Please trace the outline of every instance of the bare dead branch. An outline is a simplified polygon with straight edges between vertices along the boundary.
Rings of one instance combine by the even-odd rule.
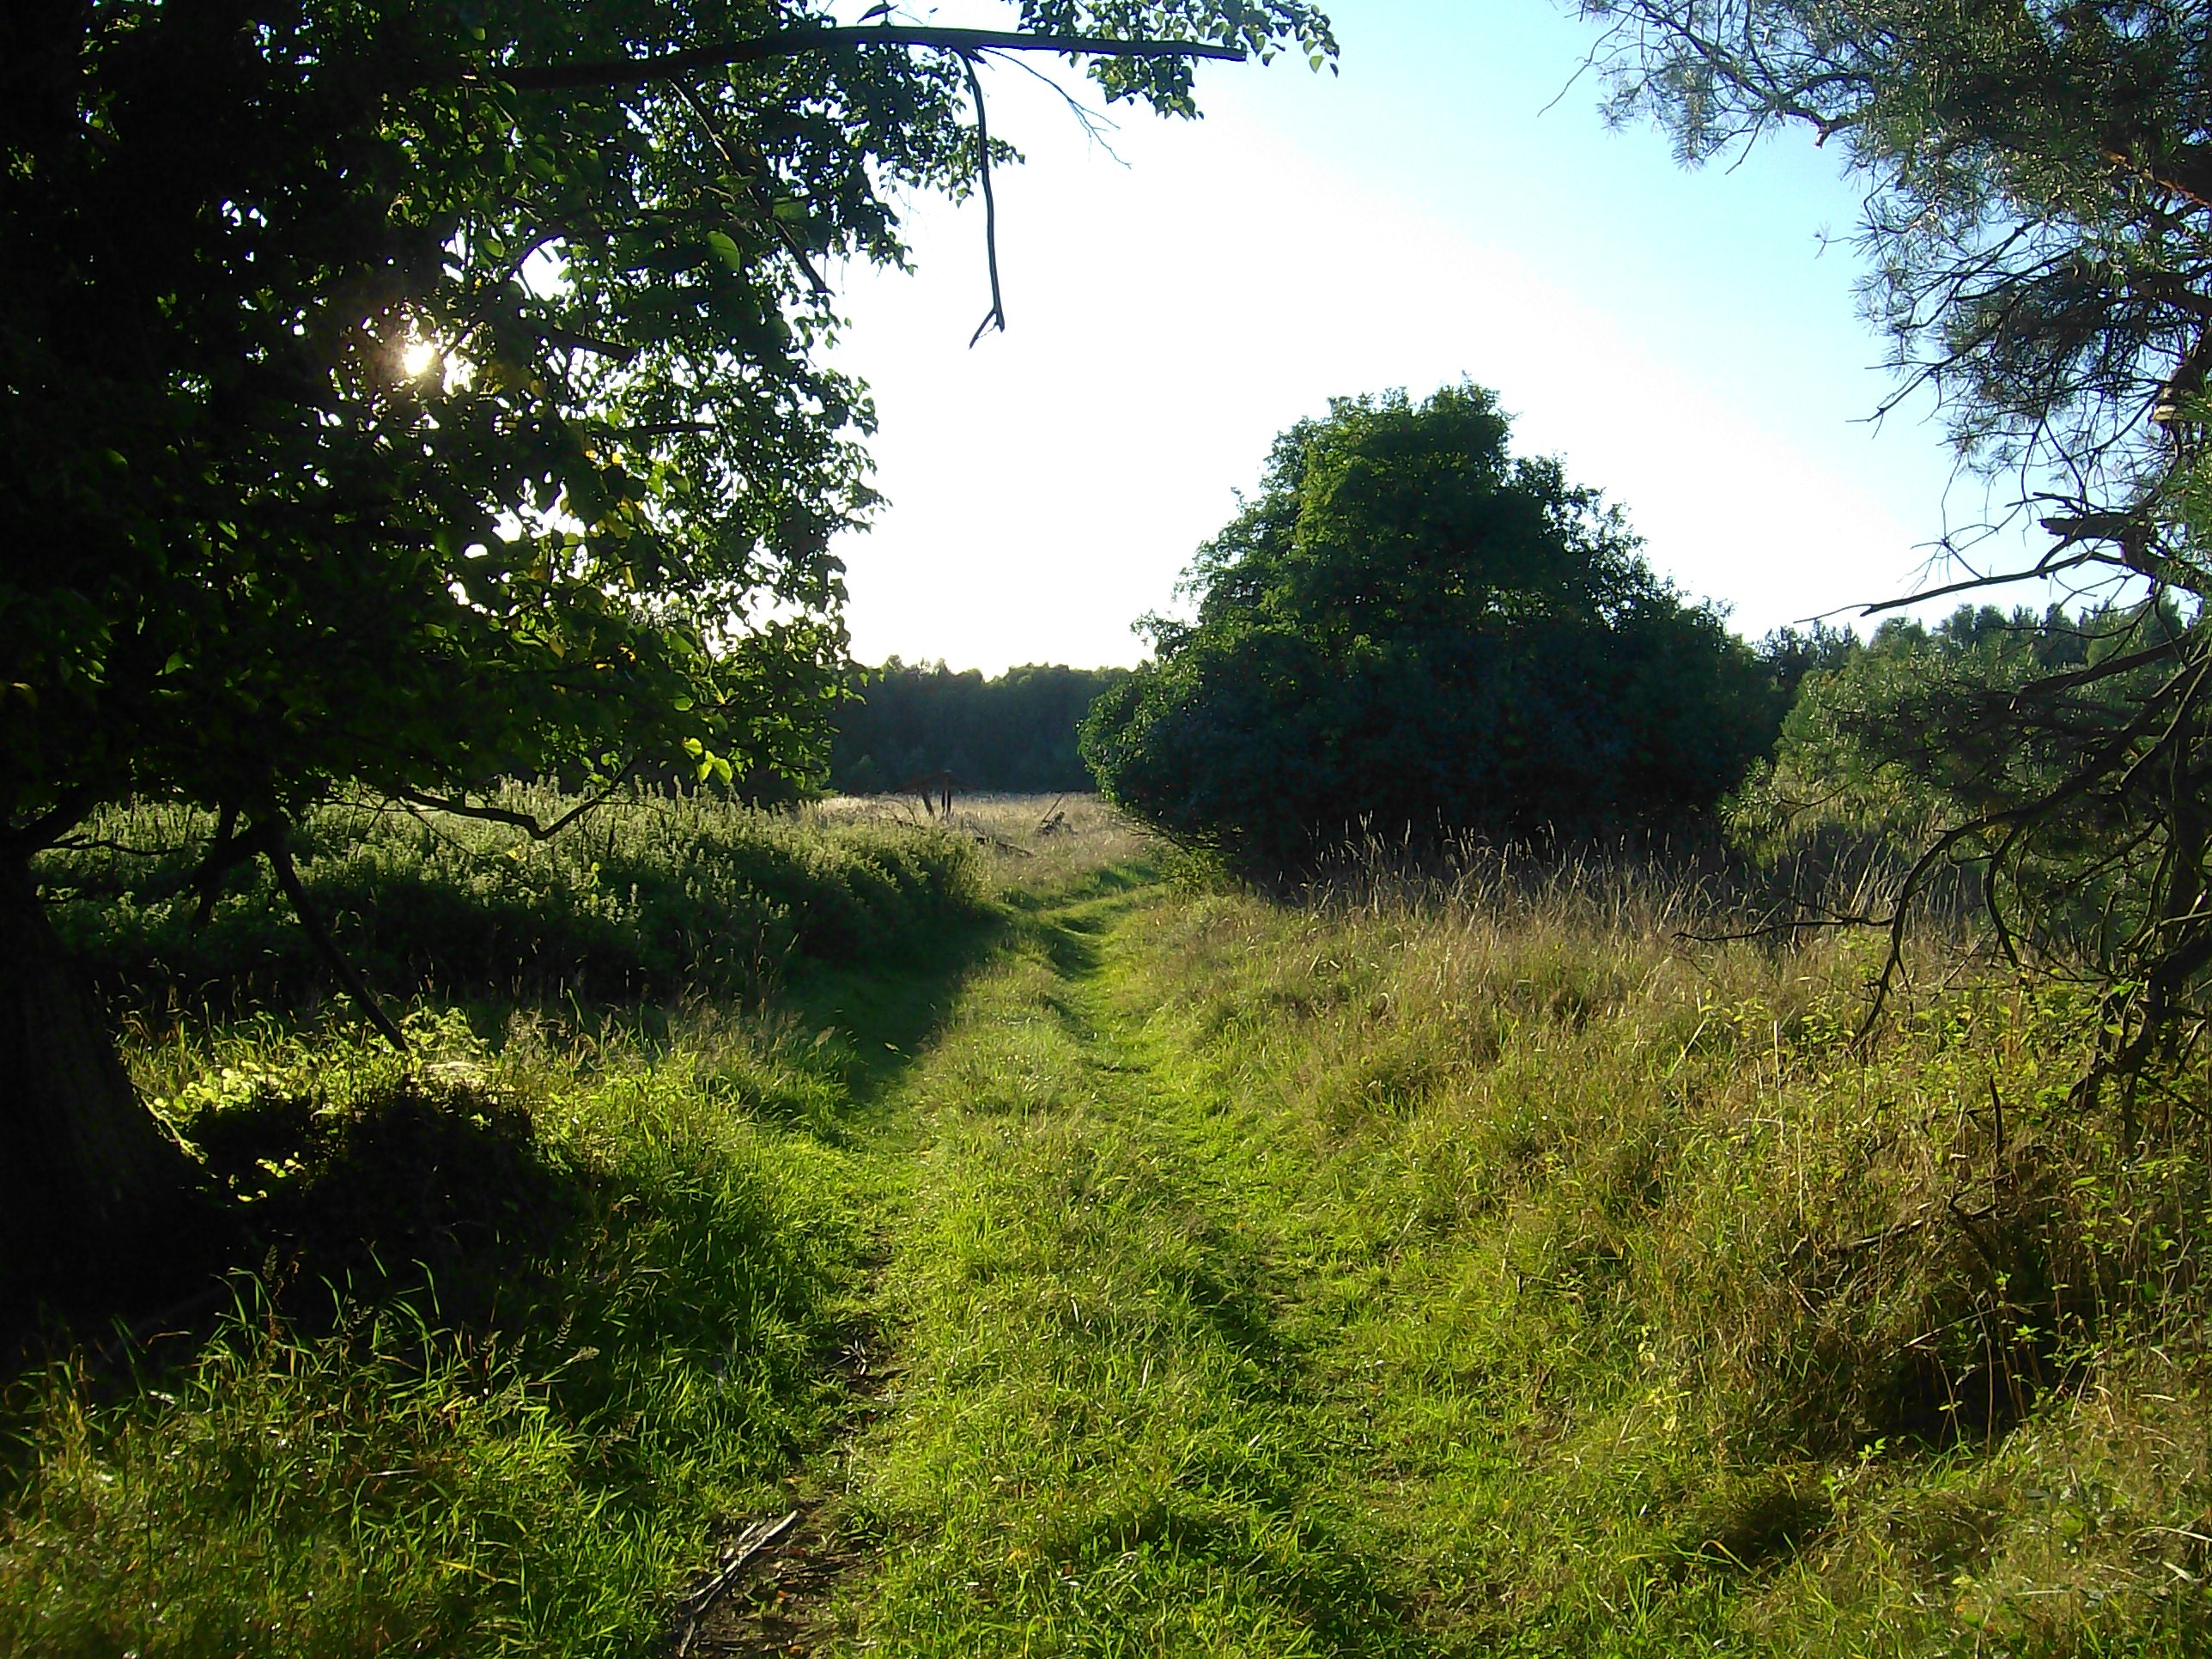
[[[1867,605],[1859,611],[1861,617],[1869,617],[1954,594],[2044,578],[2085,564],[2099,562],[2104,556],[2086,552],[2058,562],[2047,558],[2024,570],[1978,576],[1925,590],[1911,595]]]
[[[414,790],[401,790],[394,798],[413,807],[424,807],[460,817],[501,823],[523,830],[533,841],[544,842],[605,803],[628,782],[629,769],[626,763],[600,791],[583,799],[549,824],[541,823],[535,815],[468,800],[465,796],[447,797]]]
[[[351,1000],[369,1024],[400,1054],[412,1053],[412,1046],[398,1026],[386,1013],[357,969],[342,951],[308,900],[283,841],[283,825],[273,823],[258,829],[255,837],[267,859],[280,890],[283,892],[304,932],[332,969]]]
[[[993,184],[990,143],[984,96],[977,70],[975,54],[964,52],[959,54],[975,106],[980,185],[986,210],[986,252],[992,302],[990,309],[970,337],[969,349],[975,347],[986,331],[994,327],[1002,333],[1006,326],[998,259],[996,207]]]

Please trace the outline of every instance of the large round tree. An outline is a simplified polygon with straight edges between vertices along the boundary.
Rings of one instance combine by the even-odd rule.
[[[1710,608],[1686,604],[1650,571],[1617,512],[1565,479],[1557,462],[1510,455],[1508,422],[1491,392],[1465,383],[1416,404],[1401,393],[1334,401],[1328,418],[1301,422],[1277,440],[1260,492],[1198,556],[1185,582],[1199,605],[1194,625],[1158,625],[1158,659],[1098,703],[1085,728],[1085,751],[1109,796],[1174,836],[1220,851],[1242,867],[1270,873],[1295,869],[1368,834],[1424,839],[1469,831],[1502,837],[1583,836],[1670,822],[1708,806],[1735,783],[1771,733],[1771,697],[1757,663]]]
[[[982,54],[1041,47],[1082,54],[1108,93],[1188,112],[1191,57],[1331,52],[1326,22],[1302,0],[1022,0],[1012,36],[876,22],[846,28],[798,0],[22,0],[0,18],[0,1267],[69,1257],[155,1218],[187,1172],[127,1085],[101,1022],[59,958],[38,900],[33,860],[106,805],[136,794],[196,802],[215,815],[204,871],[265,857],[291,893],[287,827],[337,790],[465,805],[466,792],[511,771],[617,772],[630,759],[686,756],[703,771],[811,765],[843,650],[833,534],[866,508],[861,389],[817,362],[835,319],[821,272],[832,258],[897,259],[900,193],[978,183]]]

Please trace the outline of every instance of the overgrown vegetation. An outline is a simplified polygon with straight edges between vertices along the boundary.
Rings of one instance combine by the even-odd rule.
[[[598,1005],[621,1000],[756,999],[805,963],[885,965],[973,913],[982,898],[969,846],[948,832],[887,821],[826,823],[748,810],[704,794],[634,793],[594,809],[587,818],[546,841],[507,824],[434,811],[337,805],[314,813],[292,837],[292,856],[310,907],[371,985],[392,994]],[[38,867],[58,931],[111,996],[144,1012],[304,1004],[337,991],[330,963],[298,923],[264,866],[240,866],[211,889],[196,878],[210,817],[183,808],[137,807],[97,819],[81,844],[47,854]],[[550,823],[580,803],[549,788],[510,787],[492,799],[497,809]]]
[[[801,1509],[848,1571],[803,1610],[811,1649],[957,1655],[1113,1649],[1270,1654],[2190,1654],[2207,1641],[2212,1471],[2198,1259],[2212,1215],[2201,1079],[2147,1079],[2138,1142],[2069,1103],[2099,1024],[2090,999],[2016,982],[1965,933],[1921,931],[1912,980],[1869,1049],[1850,1042],[1879,941],[1850,933],[1730,939],[1739,896],[1658,858],[1559,862],[1473,850],[1409,871],[1380,859],[1293,902],[1230,888],[1084,805],[1042,835],[1043,802],[1013,800],[921,832],[879,806],[837,801],[797,822],[684,803],[717,843],[839,862],[896,841],[990,863],[1002,895],[848,965],[795,960],[768,1004],[526,1007],[495,1021],[415,1008],[412,1059],[297,1021],[188,1022],[133,1046],[137,1085],[192,1142],[246,1229],[218,1305],[172,1310],[124,1342],[61,1350],[11,1384],[0,1542],[0,1649],[63,1654],[636,1652],[672,1629],[678,1596],[745,1522]],[[667,801],[645,801],[620,836],[649,846]]]
[[[1108,889],[1053,911],[975,991],[914,1083],[926,1148],[915,1220],[890,1278],[912,1370],[863,1457],[860,1515],[886,1552],[884,1575],[851,1596],[854,1636],[896,1653],[1158,1650],[1287,1654],[2185,1654],[2206,1641],[2204,1511],[2211,1495],[2197,1260],[2211,1197],[2196,1085],[2166,1097],[2150,1145],[2131,1152],[2065,1106],[2095,1026],[2076,1002],[1971,975],[1924,980],[1870,1054],[1850,1047],[1872,942],[1829,934],[1790,945],[1686,941],[1727,908],[1657,867],[1481,863],[1428,884],[1382,878],[1305,907],[1205,889]]]
[[[864,1294],[900,1170],[875,1136],[880,1057],[911,1042],[990,925],[972,843],[907,823],[793,821],[706,800],[647,797],[605,807],[571,837],[542,846],[482,823],[386,818],[308,827],[298,866],[343,940],[413,990],[470,995],[473,1019],[422,1000],[407,1017],[408,1056],[317,1007],[324,967],[275,928],[264,886],[237,880],[195,935],[181,852],[149,859],[80,848],[49,872],[76,884],[62,914],[142,1011],[131,1055],[136,1087],[193,1150],[216,1203],[214,1235],[177,1243],[200,1273],[194,1293],[125,1334],[37,1328],[12,1352],[3,1406],[9,1437],[0,1547],[0,1650],[32,1653],[636,1652],[664,1638],[675,1589],[709,1559],[730,1516],[791,1501],[793,1461],[849,1416],[839,1354],[870,1339]],[[210,1023],[194,1000],[215,989],[295,1011]],[[137,811],[102,825],[119,841],[190,829],[178,813]],[[509,805],[551,811],[564,803],[518,794]]]

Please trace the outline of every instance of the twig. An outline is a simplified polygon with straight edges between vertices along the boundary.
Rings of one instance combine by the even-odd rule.
[[[104,851],[128,856],[149,858],[165,856],[179,849],[173,848],[146,848],[134,847],[112,839],[70,835],[49,843],[51,848],[58,851]]]
[[[2026,570],[1977,576],[1887,600],[1868,604],[1857,611],[1860,617],[1870,617],[1897,609],[1961,592],[2046,578],[2081,565],[2100,561],[2101,555],[2082,554],[2063,560],[2045,559]]]
[[[680,78],[673,83],[678,96],[690,109],[732,174],[743,181],[746,192],[769,227],[807,277],[812,291],[817,297],[828,297],[834,292],[807,253],[794,231],[775,215],[773,204],[726,144],[706,104]]]
[[[1687,942],[1714,943],[1744,941],[1768,938],[1778,933],[1829,927],[1888,927],[1890,918],[1856,915],[1784,919],[1746,929],[1717,933],[1704,933],[1686,929],[1675,929],[1674,937]]]
[[[1021,57],[1014,56],[1006,60],[1059,95],[1084,130],[1090,143],[1102,149],[1115,163],[1126,168],[1130,165],[1115,150],[1104,131],[1120,131],[1120,127],[1102,112],[1091,110],[1053,77],[1042,72]]]
[[[332,968],[348,994],[369,1024],[400,1054],[412,1053],[411,1044],[399,1028],[383,1010],[356,967],[343,954],[307,898],[288,850],[282,843],[282,826],[273,826],[263,848],[280,889],[289,900],[304,931]]]
[[[457,816],[497,823],[520,829],[534,841],[547,841],[571,823],[606,802],[631,779],[627,762],[604,788],[584,799],[549,824],[541,824],[534,815],[508,809],[470,803],[465,797],[447,798],[413,789],[402,789],[395,798],[411,807],[428,807]]]
[[[994,325],[1000,333],[1006,330],[998,260],[997,239],[997,219],[991,167],[990,143],[984,98],[974,52],[963,52],[959,54],[975,106],[980,183],[985,205],[987,258],[992,300],[991,307],[971,337],[969,348],[972,349]]]
[[[713,1577],[684,1598],[681,1613],[683,1629],[674,1650],[678,1659],[684,1659],[696,1638],[703,1616],[732,1587],[749,1563],[792,1528],[801,1514],[795,1509],[774,1523],[755,1522],[726,1553],[723,1564]]]
[[[129,1349],[143,1346],[158,1337],[178,1334],[165,1328],[198,1316],[219,1303],[228,1285],[220,1281],[118,1330],[111,1338],[93,1351],[92,1364],[96,1368],[105,1368],[116,1363]]]
[[[1832,1255],[1847,1257],[1876,1247],[1895,1243],[1923,1231],[1940,1217],[1923,1207],[1923,1214],[1875,1232],[1832,1247]],[[1946,1213],[1960,1222],[1986,1261],[1987,1254],[1972,1231],[1973,1225],[1989,1218],[1995,1210],[1994,1203],[1972,1211],[1958,1205],[1954,1196],[1946,1205]]]

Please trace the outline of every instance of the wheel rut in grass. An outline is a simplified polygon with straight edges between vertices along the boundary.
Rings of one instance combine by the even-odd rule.
[[[1089,1034],[1084,988],[1101,970],[1103,938],[1141,882],[1109,868],[1059,894],[1012,896],[1002,925],[949,952],[944,971],[921,976],[833,977],[799,988],[802,1022],[843,1031],[854,1045],[849,1128],[880,1162],[877,1211],[868,1221],[879,1237],[848,1328],[824,1369],[846,1399],[843,1431],[803,1459],[785,1481],[786,1507],[736,1519],[677,1600],[666,1650],[679,1656],[799,1655],[834,1650],[862,1614],[868,1581],[883,1559],[881,1531],[848,1489],[848,1472],[857,1448],[886,1432],[885,1416],[896,1414],[902,1373],[901,1317],[891,1285],[916,1213],[931,1136],[924,1110],[944,1067],[962,1063],[973,1026],[994,1016],[975,1012],[1011,969],[1039,958],[1051,963],[1054,987],[1039,1001],[1051,1018]]]
[[[844,1498],[835,1480],[813,1472],[833,1468],[845,1444],[877,1415],[881,1398],[896,1374],[872,1325],[860,1327],[838,1351],[831,1370],[848,1395],[850,1425],[842,1441],[825,1449],[791,1477],[792,1506],[779,1517],[757,1518],[721,1544],[714,1565],[696,1575],[678,1600],[669,1641],[675,1659],[750,1659],[813,1654],[833,1644],[838,1632],[837,1600],[848,1578],[866,1572],[874,1558],[866,1540],[852,1535]]]
[[[799,982],[786,998],[796,1026],[836,1038],[843,1050],[842,1108],[828,1133],[872,1168],[855,1224],[872,1239],[856,1261],[862,1277],[851,1298],[849,1316],[822,1350],[820,1380],[837,1395],[840,1427],[802,1456],[784,1477],[775,1506],[732,1516],[677,1597],[662,1650],[683,1659],[702,1656],[804,1656],[835,1647],[842,1588],[876,1559],[871,1540],[853,1526],[842,1472],[853,1443],[878,1419],[900,1365],[883,1316],[883,1284],[907,1205],[904,1174],[914,1133],[904,1095],[906,1077],[959,1006],[964,985],[993,958],[1004,928],[983,923],[939,939],[924,960],[897,971],[824,973]]]
[[[1296,1654],[1408,1652],[1405,1620],[1315,1492],[1322,1471],[1303,1357],[1282,1311],[1297,1297],[1297,1273],[1237,1190],[1241,1130],[1150,1036],[1135,965],[1188,899],[1157,884],[1095,890],[1031,905],[999,960],[973,979],[941,1035],[899,1085],[915,1139],[909,1200],[884,1277],[883,1309],[905,1370],[855,1446],[848,1498],[856,1529],[880,1541],[879,1566],[848,1581],[840,1622],[851,1639],[902,1654],[1168,1650]]]

